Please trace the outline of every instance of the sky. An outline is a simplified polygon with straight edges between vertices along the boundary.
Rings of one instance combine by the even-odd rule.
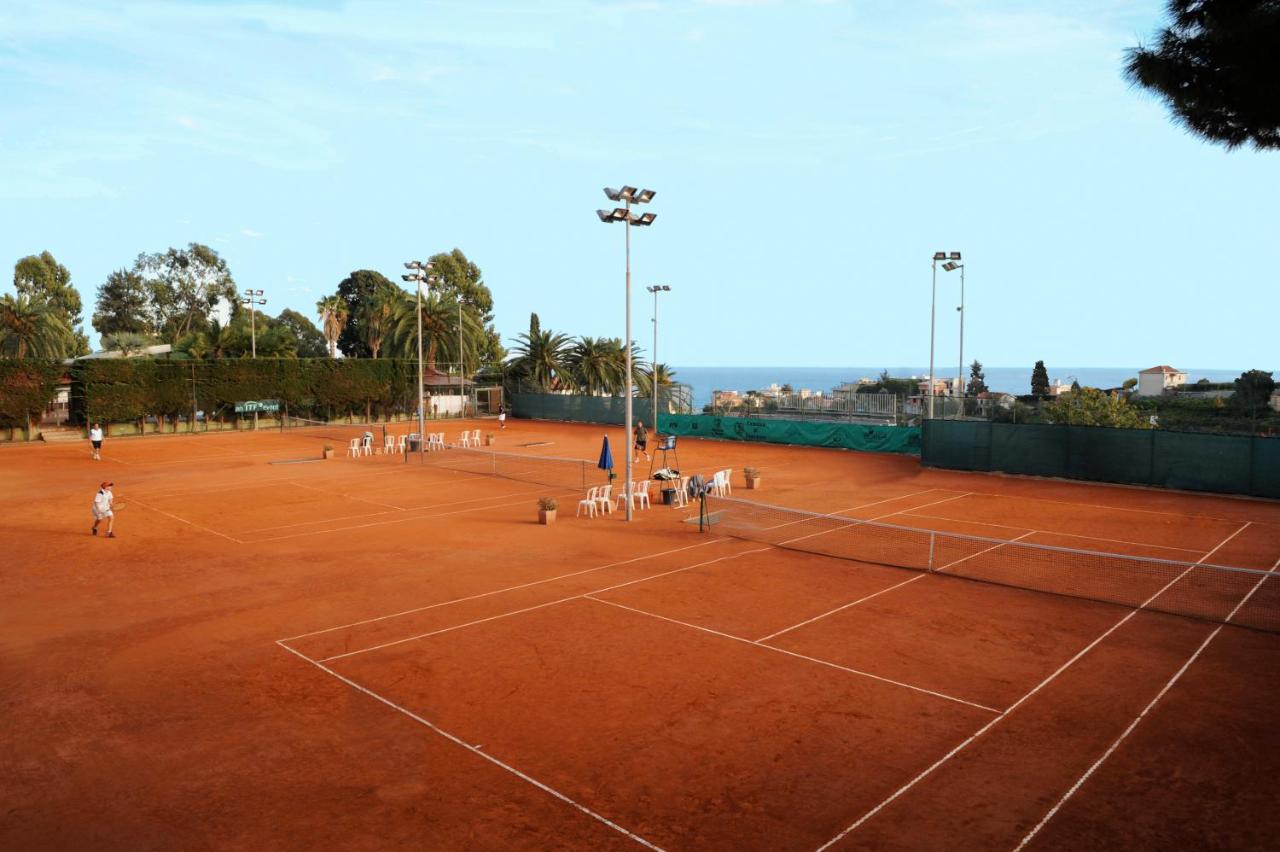
[[[654,226],[632,232],[633,336],[649,351],[653,303],[644,286],[662,283],[659,360],[689,366],[926,364],[930,342],[931,258],[935,250],[962,251],[966,267],[965,352],[989,365],[1154,366],[1276,369],[1278,153],[1223,149],[1188,137],[1156,99],[1127,85],[1121,74],[1124,50],[1150,38],[1165,17],[1158,0],[790,0],[539,0],[535,2],[218,2],[7,0],[0,7],[0,265],[46,249],[70,269],[90,314],[98,285],[141,253],[202,241],[226,258],[239,286],[264,289],[272,315],[287,306],[315,317],[314,303],[354,269],[373,268],[398,281],[402,262],[459,247],[480,266],[495,298],[495,324],[508,346],[536,311],[544,326],[573,335],[624,336],[624,228],[597,220],[605,185],[654,188]],[[950,354],[958,339],[959,274],[939,272],[936,346]]]

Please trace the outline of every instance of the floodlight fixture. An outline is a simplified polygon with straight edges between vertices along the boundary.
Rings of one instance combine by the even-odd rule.
[[[609,200],[617,202],[623,200],[623,197],[620,190],[607,187],[605,187],[603,191]]]
[[[647,203],[651,201],[655,194],[655,191],[647,189],[642,189],[632,200],[636,203]]]
[[[946,260],[947,256],[945,252],[938,251],[934,253],[933,258],[934,261]]]
[[[961,253],[957,251],[951,251],[950,254],[950,260],[957,261],[961,260]]]
[[[957,263],[953,261],[949,261],[942,264],[942,267],[945,271],[949,272],[961,267],[961,264]]]
[[[642,215],[631,219],[631,224],[639,226],[649,226],[656,218],[656,213],[648,212]]]

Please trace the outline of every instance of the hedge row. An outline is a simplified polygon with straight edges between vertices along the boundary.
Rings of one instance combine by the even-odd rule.
[[[71,415],[74,422],[130,422],[152,415],[158,419],[188,417],[193,410],[204,412],[207,419],[234,417],[234,403],[249,400],[277,399],[286,414],[330,418],[359,413],[385,415],[417,408],[413,385],[416,362],[384,359],[262,359],[197,361],[137,359],[85,360],[72,365]]]
[[[39,422],[46,406],[53,398],[63,367],[58,360],[25,358],[21,359],[0,359],[0,427],[15,428],[26,428],[29,421]]]

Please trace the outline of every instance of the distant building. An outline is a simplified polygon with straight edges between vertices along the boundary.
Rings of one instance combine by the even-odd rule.
[[[1269,404],[1272,409],[1280,413],[1280,388],[1272,392],[1269,400]]]
[[[119,350],[106,350],[84,355],[72,360],[105,359],[115,359],[127,357],[155,357],[171,355],[172,349],[171,344],[156,344],[141,347],[128,355]]]
[[[733,390],[713,390],[712,401],[713,405],[718,408],[722,407],[727,408],[737,407],[742,404],[742,397],[739,391]]]
[[[1138,385],[1136,391],[1136,396],[1161,396],[1165,391],[1187,384],[1187,373],[1166,365],[1162,365],[1140,371],[1138,375]]]
[[[1068,384],[1065,384],[1056,378],[1053,383],[1049,387],[1049,397],[1057,397],[1072,391],[1072,385]]]

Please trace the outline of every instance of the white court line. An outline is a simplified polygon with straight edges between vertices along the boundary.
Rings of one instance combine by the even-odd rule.
[[[1024,848],[1061,808],[1111,755],[1189,668],[1201,654],[1252,596],[1267,578],[1275,573],[1280,564],[1279,558],[1267,574],[1261,577],[1227,616],[1223,624],[1218,625],[1204,640],[1198,648],[1124,731],[1106,750],[1103,754],[1068,790],[1045,815],[1038,824],[1027,833],[1015,848],[1015,852]]]
[[[752,553],[762,552],[768,548],[758,548],[724,556],[645,577],[523,608],[420,634],[340,654],[322,658],[321,663],[353,656],[450,632],[460,629],[572,601],[586,598],[590,595],[609,591],[688,570],[717,562],[735,558]]]
[[[948,568],[989,552],[1006,546],[1010,544],[1021,540],[1040,531],[1036,530],[1029,530],[1021,535],[1007,541],[1001,542],[969,555],[954,560],[936,569],[932,569],[935,573],[944,571]]]
[[[258,539],[241,543],[258,544],[300,537],[344,532],[352,530],[406,522],[418,520],[427,520],[459,514],[505,508],[520,505],[524,501],[513,501],[511,502],[433,514],[411,515],[387,520],[330,529],[308,531]],[[571,492],[558,492],[555,496],[567,496],[580,493],[576,490]]]
[[[1135,616],[1153,601],[1188,574],[1195,566],[1206,559],[1250,525],[1246,522],[1207,553],[1196,563],[1188,566],[1185,570],[1146,600],[1138,608],[1133,609],[1006,709],[917,775],[830,840],[818,848],[817,852],[823,852],[854,831],[882,810],[907,792],[1025,703],[1105,639]]]
[[[394,514],[398,512],[413,511],[421,511],[463,504],[502,499],[508,497],[538,493],[543,488],[534,488],[519,491],[440,503],[406,507],[388,511],[343,515],[332,518],[263,527],[244,531],[248,533],[254,533],[316,525],[341,520],[350,520]]]
[[[824,530],[789,539],[779,543],[779,547],[803,540],[865,524],[871,523],[906,512],[907,510],[899,510],[868,519],[856,519],[850,518],[848,524],[828,530]],[[914,508],[923,508],[960,499],[971,496],[972,492],[965,492],[960,494],[922,505]],[[833,516],[820,516],[824,517],[835,517]]]
[[[637,557],[621,561],[525,583],[496,590],[453,599],[412,609],[309,632],[276,641],[286,642],[343,629],[395,618],[423,611],[513,591],[635,562],[731,540],[723,538],[718,538],[696,544]]]
[[[244,544],[245,542],[211,528],[200,525],[152,506],[134,497],[130,496],[128,500],[150,510],[161,514],[185,524],[221,537],[233,542],[240,544]]]
[[[828,611],[796,624],[755,640],[759,644],[837,613],[871,599],[926,577],[929,573],[921,573],[908,579]],[[970,555],[953,561],[933,570],[940,572],[956,564],[986,553],[992,550],[1005,546],[1008,542],[1002,542]],[[1010,541],[1017,541],[1036,532],[1030,531]]]
[[[217,486],[144,494],[142,498],[155,500],[187,497],[195,494],[270,487],[295,481],[296,476],[291,476],[258,480],[251,483]],[[426,473],[423,468],[410,465],[376,470],[363,473],[365,477],[385,476],[393,474]],[[492,477],[476,475],[459,478],[451,477],[422,480],[423,485],[450,484],[475,479],[492,479]],[[316,479],[320,482],[332,482],[336,484],[351,483],[351,477],[334,473],[327,477]],[[345,468],[341,474],[350,473],[350,468]]]
[[[405,511],[406,508],[387,503],[383,503],[355,496],[349,493],[330,491],[319,487],[303,484],[293,480],[289,480],[288,484],[302,489],[316,492],[328,496],[335,496],[384,508],[399,511]]]
[[[1237,518],[1231,518],[1199,514],[1191,515],[1184,512],[1176,512],[1164,510],[1156,510],[1132,507],[1116,507],[1077,501],[1061,500],[1018,494],[1005,494],[994,492],[974,491],[975,495],[1007,499],[1021,499],[1065,505],[1079,506],[1110,511],[1121,511],[1165,515],[1189,520],[1194,519],[1203,519],[1237,523],[1242,522]],[[1200,496],[1212,497],[1217,495],[1205,494],[1189,494],[1183,496],[1196,497]],[[1133,487],[1121,485],[1120,487]]]
[[[553,788],[486,752],[479,746],[468,743],[457,736],[439,727],[430,721],[330,668],[281,643],[276,644],[352,688],[374,699],[409,718],[448,740],[506,771],[647,848],[662,852],[660,847]]]
[[[830,515],[834,516],[838,516],[844,513],[885,503],[904,499],[922,494],[949,489],[941,489],[931,488],[919,491],[875,501],[870,503],[862,504],[847,508],[838,510]],[[807,517],[796,520],[784,522],[765,529],[773,530],[803,522],[810,519]],[[808,510],[798,509],[796,511],[803,512],[809,515]]]
[[[592,592],[582,596],[595,602],[686,627],[720,637],[853,674],[949,701],[966,705],[992,713],[999,713],[997,709],[932,690],[870,673],[824,660],[755,641],[633,607],[612,601],[594,597]]]
[[[1168,550],[1199,553],[1203,548],[1188,548],[1150,543],[1099,537],[1088,535],[1075,534],[1052,530],[1038,529],[1034,531],[1042,534],[1083,539],[1089,541],[1099,541]],[[915,517],[1002,528],[1007,529],[1028,529],[1024,526],[1012,525],[916,513],[909,510],[902,513],[905,517]]]

